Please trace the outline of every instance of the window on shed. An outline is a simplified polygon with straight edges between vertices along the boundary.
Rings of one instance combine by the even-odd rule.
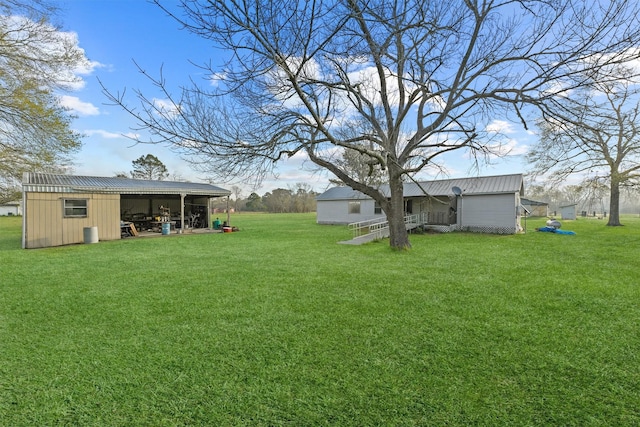
[[[88,199],[64,199],[64,217],[87,217],[88,213]]]
[[[349,202],[349,207],[348,205],[349,210],[349,214],[360,214],[361,210],[361,204],[359,201],[355,201],[353,202]]]
[[[380,204],[376,201],[374,205],[374,214],[382,214],[382,209]]]

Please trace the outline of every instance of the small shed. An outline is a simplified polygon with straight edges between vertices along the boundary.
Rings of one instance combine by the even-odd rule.
[[[433,226],[444,231],[457,229],[462,230],[506,234],[516,233],[522,229],[520,225],[520,214],[521,196],[525,193],[522,174],[464,178],[404,183],[404,208],[407,215],[419,214],[426,219],[426,225]],[[385,214],[373,199],[348,187],[334,187],[317,196],[317,224],[346,224],[379,218],[385,219]],[[388,186],[383,186],[380,190],[385,194],[389,193]],[[460,194],[453,193],[456,186]]]
[[[561,206],[559,207],[561,215],[562,220],[575,220],[577,216],[576,213],[576,209],[577,204],[568,204],[570,205]]]
[[[529,212],[528,216],[541,217],[548,217],[548,209],[549,205],[545,202],[536,201],[524,198],[521,198],[521,205]]]
[[[23,231],[22,244],[23,248],[37,248],[82,243],[84,239],[84,229],[88,227],[97,227],[99,240],[112,240],[121,238],[121,221],[140,221],[140,225],[170,211],[171,221],[177,227],[185,228],[185,219],[192,215],[201,216],[205,227],[209,225],[210,199],[229,196],[231,192],[211,184],[169,181],[139,180],[126,178],[82,176],[36,173],[25,173],[23,179]]]
[[[7,202],[0,205],[0,216],[18,216],[22,214],[21,201],[13,201],[11,202]]]

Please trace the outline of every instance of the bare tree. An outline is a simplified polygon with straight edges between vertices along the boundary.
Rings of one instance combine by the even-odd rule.
[[[306,183],[296,183],[296,185],[289,188],[290,191],[293,196],[292,211],[298,213],[303,213],[315,211],[316,204],[315,197],[318,195],[313,190],[310,184]]]
[[[363,153],[363,151],[376,149],[375,145],[370,141],[363,141],[361,150],[344,147],[337,148],[333,161],[336,166],[347,174],[354,180],[368,186],[376,188],[387,182],[386,171],[382,169],[378,161]],[[346,123],[337,131],[339,139],[346,140],[354,140],[358,138],[362,135],[373,134],[373,131],[364,121],[357,118]],[[338,178],[328,180],[333,184],[340,186],[349,185]]]
[[[479,161],[489,155],[502,154],[501,140],[487,131],[486,125],[495,116],[524,123],[530,107],[542,109],[557,92],[582,86],[582,75],[598,72],[602,81],[618,79],[610,66],[638,58],[640,33],[636,0],[593,1],[561,0],[502,1],[438,0],[304,0],[300,1],[182,0],[182,12],[173,14],[187,29],[229,52],[228,60],[222,67],[205,66],[216,86],[195,84],[174,95],[161,76],[150,76],[165,99],[161,106],[148,95],[137,93],[142,108],[133,107],[125,92],[106,94],[137,118],[141,127],[151,133],[145,142],[168,143],[204,160],[221,177],[249,175],[259,179],[273,170],[279,160],[301,153],[351,187],[377,200],[390,223],[390,245],[398,250],[411,247],[404,223],[403,180],[438,161],[441,155],[455,150],[466,150]],[[337,152],[344,149],[357,151],[371,164],[386,172],[390,196],[355,178],[336,160]],[[365,123],[369,132],[350,135],[342,130],[355,120]]]
[[[377,188],[386,182],[386,175],[385,171],[381,169],[380,165],[376,160],[372,161],[369,156],[365,155],[360,151],[348,148],[342,149],[342,155],[334,160],[335,165],[346,172],[356,181],[372,187]],[[339,179],[331,179],[329,180],[333,185],[343,186],[348,184]]]
[[[291,190],[287,189],[277,188],[270,192],[265,193],[262,199],[265,205],[269,212],[280,213],[286,213],[291,212],[293,197]]]
[[[637,185],[640,181],[640,106],[637,95],[628,84],[601,84],[596,82],[591,90],[581,93],[572,93],[567,96],[559,98],[554,116],[544,116],[539,125],[541,131],[539,143],[528,153],[528,157],[534,168],[536,174],[550,174],[550,179],[555,182],[564,181],[570,175],[585,175],[585,188],[597,188],[601,194],[601,185],[593,186],[603,181],[608,182],[610,195],[609,202],[609,217],[607,226],[620,226],[620,188],[625,185]]]

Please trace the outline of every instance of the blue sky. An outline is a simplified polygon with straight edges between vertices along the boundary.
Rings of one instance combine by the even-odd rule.
[[[109,105],[100,85],[100,81],[112,92],[132,93],[133,89],[140,89],[152,99],[155,93],[148,80],[139,73],[133,60],[152,75],[158,76],[161,68],[164,76],[171,86],[188,85],[190,77],[196,80],[205,78],[201,69],[192,64],[212,62],[214,66],[221,63],[220,53],[205,41],[179,29],[179,24],[167,16],[158,7],[143,0],[60,0],[62,11],[58,18],[64,31],[76,33],[79,45],[93,64],[91,71],[83,75],[84,85],[77,91],[65,94],[64,103],[78,117],[73,124],[74,128],[85,135],[83,148],[77,156],[73,173],[83,175],[113,176],[117,172],[131,171],[131,162],[139,157],[150,153],[158,157],[168,168],[170,173],[180,178],[196,182],[203,181],[206,177],[194,170],[176,154],[166,147],[155,145],[136,145],[123,135],[134,132],[136,121],[118,107]],[[280,165],[278,177],[269,177],[260,188],[244,187],[244,197],[254,190],[261,195],[276,188],[289,188],[298,183],[307,183],[316,191],[325,191],[329,177],[312,173],[310,165],[302,159],[294,158]],[[463,177],[471,174],[490,175],[523,172],[526,167],[521,155],[496,160],[493,165],[483,166],[480,171],[470,171],[471,161],[461,151],[448,156],[445,161],[451,177]],[[536,137],[497,119],[493,125],[509,133],[514,154],[521,154]],[[230,188],[231,184],[216,182],[220,186]],[[422,179],[432,179],[430,175]]]

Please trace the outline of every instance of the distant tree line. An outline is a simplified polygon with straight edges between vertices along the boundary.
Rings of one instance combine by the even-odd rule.
[[[604,214],[610,215],[609,207],[610,193],[607,180],[603,178],[593,178],[574,185],[555,185],[552,181],[541,184],[533,183],[525,186],[526,198],[537,201],[549,203],[549,215],[559,215],[561,206],[575,204],[579,215],[585,211],[589,216]],[[620,198],[620,214],[640,214],[640,200],[638,196],[638,189],[634,187],[622,187]]]
[[[253,191],[247,198],[242,198],[242,193],[238,187],[233,187],[229,208],[233,208],[237,212],[241,211],[256,212],[285,213],[301,213],[314,212],[316,208],[316,201],[315,199],[318,194],[308,184],[300,183],[294,187],[285,189],[278,188],[261,196]],[[227,202],[224,200],[218,200],[213,208],[223,209],[227,209]]]
[[[228,205],[226,198],[218,200],[213,207],[222,210],[233,209],[237,212],[242,211],[282,213],[299,213],[314,212],[316,208],[315,198],[318,194],[306,183],[298,183],[294,187],[286,189],[278,188],[261,196],[254,192],[250,194],[247,198],[243,198],[243,192],[241,187],[235,185],[231,187],[231,195]],[[132,161],[132,172],[117,172],[116,177],[155,180],[163,180],[170,176],[167,167],[155,156],[150,153]]]

